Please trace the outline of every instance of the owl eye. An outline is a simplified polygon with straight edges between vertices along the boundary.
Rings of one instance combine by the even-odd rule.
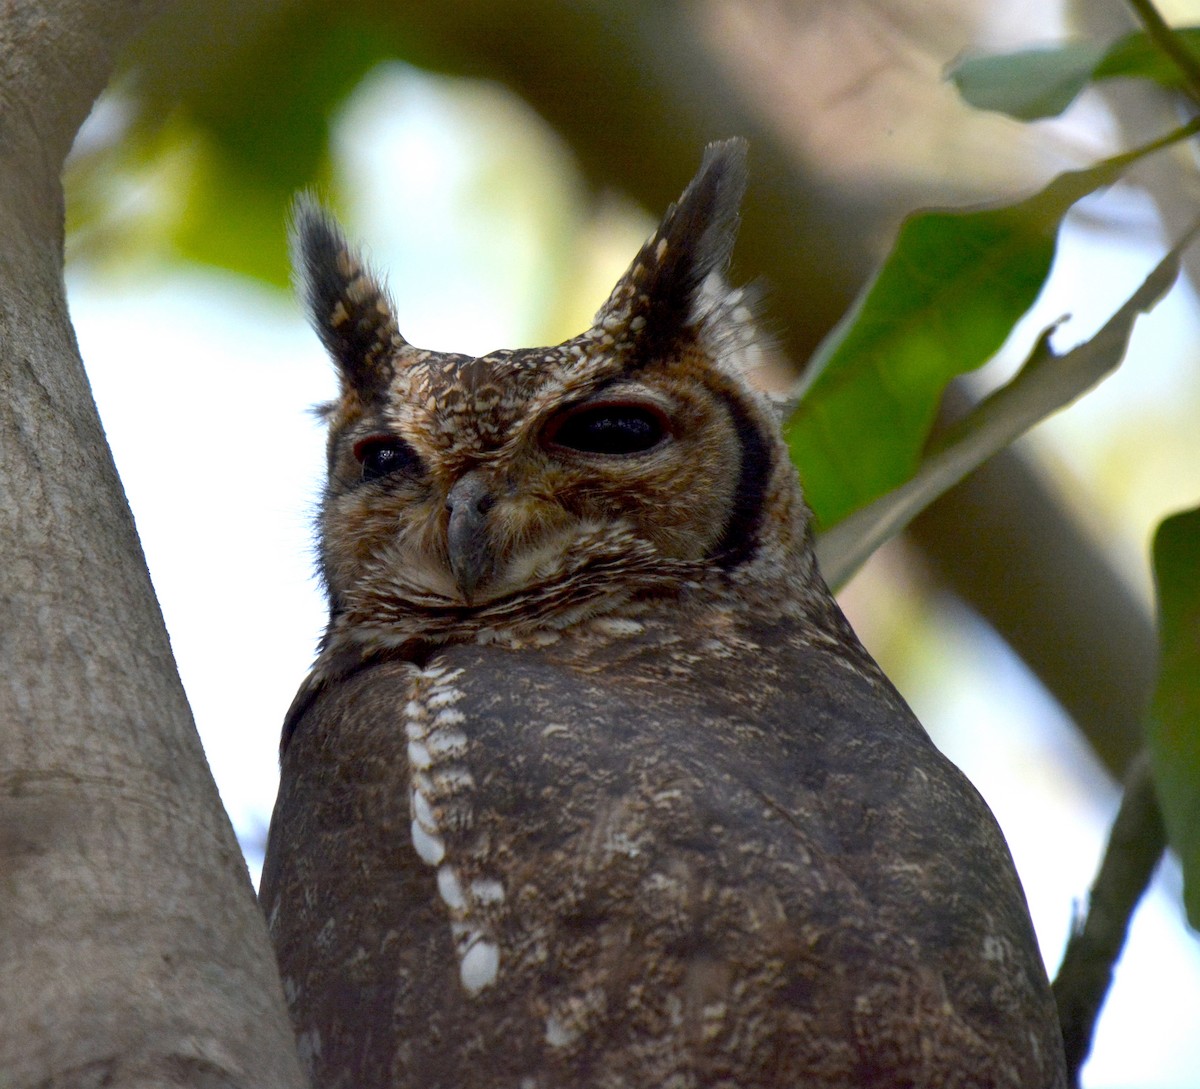
[[[546,440],[553,445],[584,453],[614,456],[626,456],[648,451],[662,442],[668,432],[667,422],[660,412],[646,405],[611,403],[581,407],[570,411],[549,427]]]
[[[362,467],[362,480],[367,481],[378,479],[397,472],[413,469],[419,465],[419,459],[416,453],[408,443],[394,436],[386,435],[376,435],[361,440],[353,446],[353,454]]]

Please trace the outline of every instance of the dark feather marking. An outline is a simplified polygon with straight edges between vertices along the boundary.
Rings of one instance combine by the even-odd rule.
[[[734,495],[729,516],[720,538],[709,554],[725,570],[731,569],[747,561],[757,551],[767,488],[773,465],[773,451],[771,443],[737,398],[727,393],[721,395],[733,421],[740,445],[741,458],[739,479]]]

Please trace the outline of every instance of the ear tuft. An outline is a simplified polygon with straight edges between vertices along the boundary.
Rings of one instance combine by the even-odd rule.
[[[365,402],[377,399],[383,395],[392,380],[395,353],[406,345],[396,325],[391,304],[381,283],[367,270],[358,254],[350,247],[333,217],[308,194],[298,196],[292,210],[291,238],[294,274],[311,322],[337,366],[345,388],[354,389]]]
[[[669,208],[656,231],[646,242],[598,315],[596,324],[607,329],[619,322],[639,331],[638,338],[671,339],[698,320],[706,309],[701,296],[705,281],[714,273],[719,275],[727,269],[736,237],[741,201],[745,190],[747,142],[739,137],[707,145],[699,170],[676,203]]]

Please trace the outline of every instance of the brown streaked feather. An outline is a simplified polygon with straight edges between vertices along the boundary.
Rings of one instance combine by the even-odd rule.
[[[662,620],[620,633],[585,626],[543,649],[449,646],[428,660],[439,676],[401,664],[377,666],[323,697],[300,723],[285,760],[284,789],[273,825],[263,892],[300,1034],[343,1025],[340,1043],[323,1035],[315,1082],[436,1087],[721,1085],[726,1078],[741,1088],[913,1086],[1059,1086],[1053,1007],[1008,852],[980,797],[933,746],[886,680],[846,666],[840,648],[789,624],[735,624],[741,650],[712,660],[704,646],[726,622],[692,617],[690,640]],[[448,788],[426,791],[444,853],[437,867],[418,857],[409,834],[407,730],[433,691],[429,716],[460,708],[462,744],[441,750],[426,772],[457,768]],[[459,980],[464,956],[451,937],[454,921],[480,932],[499,954],[495,978],[472,995]],[[453,868],[459,888],[493,882],[501,894],[459,911],[439,891],[438,868]],[[345,1016],[346,986],[328,989],[330,973],[345,972],[356,993],[388,997]],[[302,952],[322,933],[320,955]],[[349,883],[361,889],[349,902],[340,894]]]

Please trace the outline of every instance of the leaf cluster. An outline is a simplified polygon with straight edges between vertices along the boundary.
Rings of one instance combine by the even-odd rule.
[[[822,532],[817,544],[823,569],[833,585],[845,581],[874,550],[979,464],[1037,423],[1087,391],[1121,363],[1134,325],[1173,285],[1196,226],[1174,245],[1136,291],[1089,340],[1060,355],[1051,346],[1052,327],[1043,331],[1017,374],[964,419],[931,442],[932,425],[948,382],[987,363],[1030,310],[1049,276],[1064,218],[1080,199],[1119,180],[1134,163],[1200,131],[1194,121],[1141,147],[1055,179],[1039,192],[1014,204],[968,211],[924,211],[908,217],[881,268],[846,318],[818,350],[802,383],[786,434]],[[1146,721],[1152,804],[1156,798],[1168,839],[1183,863],[1187,915],[1200,928],[1200,507],[1163,520],[1154,542],[1161,659],[1158,683]],[[1091,83],[1119,77],[1152,82],[1200,103],[1200,27],[1171,30],[1145,0],[1134,2],[1146,28],[1106,47],[1089,42],[1071,42],[1011,54],[965,59],[948,74],[968,104],[1027,121],[1058,115]],[[1078,929],[1064,963],[1080,962],[1074,949],[1106,949],[1107,960],[1093,976],[1097,994],[1073,994],[1074,979],[1056,981],[1073,1077],[1086,1057],[1093,1025],[1132,911],[1162,846],[1150,831],[1143,852],[1117,841],[1131,827],[1157,828],[1156,820],[1131,821],[1118,819],[1104,875],[1091,896],[1096,915]],[[1125,856],[1137,857],[1138,883],[1121,917],[1105,918],[1108,887]],[[1146,790],[1131,783],[1129,801],[1145,808]],[[1071,1009],[1089,1010],[1084,1024],[1071,1024]]]

